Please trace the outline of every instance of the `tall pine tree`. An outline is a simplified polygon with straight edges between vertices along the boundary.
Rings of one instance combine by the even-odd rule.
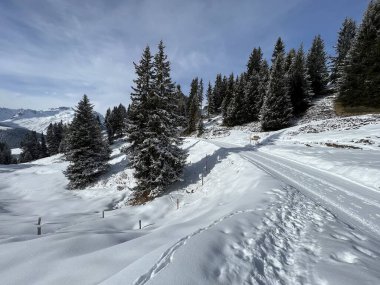
[[[306,61],[302,44],[294,56],[287,72],[287,76],[288,92],[290,96],[293,108],[293,114],[297,116],[306,111],[307,107],[309,106],[312,95],[311,84],[309,80],[306,65]]]
[[[345,60],[348,53],[351,48],[353,41],[355,37],[357,28],[354,20],[350,18],[346,18],[343,23],[341,28],[338,34],[338,38],[337,43],[335,47],[336,56],[332,58],[333,65],[331,75],[331,81],[336,84],[340,77],[340,71],[342,68]]]
[[[66,155],[67,160],[71,162],[64,173],[69,180],[68,189],[83,189],[95,180],[108,169],[108,162],[110,151],[108,144],[103,139],[100,127],[93,112],[93,107],[85,94],[75,110],[75,114],[72,122],[70,126],[69,136],[67,140],[69,146],[69,150]]]
[[[324,46],[324,42],[319,34],[314,39],[311,47],[307,56],[307,66],[312,89],[314,94],[318,96],[326,94],[327,90],[327,86],[329,77],[327,65],[327,57]]]
[[[353,43],[352,47],[347,56],[342,71],[342,77],[339,84],[339,94],[338,99],[344,106],[353,107],[357,106],[374,107],[380,108],[380,19],[380,0],[373,0],[370,3],[364,15],[363,19]]]
[[[289,126],[292,115],[292,107],[288,92],[286,83],[285,64],[285,55],[284,48],[279,49],[279,40],[276,44],[275,50],[276,58],[274,59],[274,63],[271,70],[269,83],[267,92],[261,112],[261,125],[264,131],[277,130]]]
[[[158,49],[158,53],[155,55],[153,64],[151,60],[150,50],[147,48],[144,53],[139,65],[135,65],[137,77],[131,104],[136,104],[135,108],[145,115],[143,116],[132,117],[133,122],[129,119],[129,124],[135,126],[141,126],[140,130],[129,138],[133,146],[132,153],[132,160],[135,171],[135,176],[137,180],[137,184],[136,188],[138,195],[154,197],[162,193],[168,185],[178,180],[182,172],[186,157],[186,155],[180,147],[181,141],[178,135],[177,113],[178,103],[175,99],[174,86],[171,80],[170,73],[170,64],[164,51],[164,46],[161,40]],[[133,126],[129,131],[137,131]],[[140,82],[145,82],[145,84],[140,84]]]

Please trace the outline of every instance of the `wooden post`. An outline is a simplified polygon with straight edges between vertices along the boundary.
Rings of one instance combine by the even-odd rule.
[[[41,219],[43,218],[39,217],[37,223],[37,225],[41,225]]]
[[[102,214],[102,218],[106,217],[105,216],[105,211],[103,209]]]
[[[179,208],[179,199],[177,197],[177,211]]]
[[[142,224],[140,219],[139,222],[139,229],[142,229]]]
[[[37,229],[37,235],[41,235],[41,226],[38,226]]]

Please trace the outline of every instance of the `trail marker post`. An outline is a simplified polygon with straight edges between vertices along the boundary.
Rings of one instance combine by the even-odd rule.
[[[179,208],[179,199],[177,197],[177,211]]]
[[[139,222],[139,229],[142,229],[142,223],[140,219]]]

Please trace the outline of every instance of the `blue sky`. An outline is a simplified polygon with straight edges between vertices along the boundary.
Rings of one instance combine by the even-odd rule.
[[[74,106],[85,92],[98,110],[103,113],[108,107],[121,103],[127,105],[134,77],[133,62],[138,62],[143,49],[148,43],[154,52],[159,41],[164,41],[169,59],[172,64],[172,77],[187,93],[192,77],[201,76],[205,82],[213,82],[217,73],[228,74],[232,72],[236,74],[244,70],[249,54],[254,47],[261,46],[266,57],[270,58],[274,44],[278,36],[283,37],[287,49],[303,44],[308,49],[314,36],[320,33],[325,41],[327,53],[332,54],[338,31],[345,17],[353,17],[358,23],[370,0],[186,0],[90,0],[65,0],[36,0],[22,1],[2,0],[0,6],[0,107],[41,109],[62,106]]]

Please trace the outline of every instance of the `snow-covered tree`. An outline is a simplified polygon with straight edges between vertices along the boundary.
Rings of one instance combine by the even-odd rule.
[[[342,70],[342,76],[340,80],[338,100],[345,106],[355,106],[380,107],[380,45],[380,0],[372,0],[369,4],[350,50],[345,60]]]
[[[285,55],[284,48],[278,50],[279,40],[276,45],[274,54],[277,54],[271,70],[267,93],[261,111],[261,125],[264,130],[277,130],[289,126],[292,115],[292,107],[286,84],[285,65]]]
[[[177,117],[178,115],[178,103],[175,99],[174,85],[171,80],[170,73],[170,64],[164,51],[164,46],[161,40],[158,47],[158,51],[154,58],[154,62],[151,62],[152,57],[148,46],[145,50],[139,65],[135,65],[137,77],[132,98],[132,108],[144,115],[142,116],[132,116],[129,120],[128,129],[135,133],[129,139],[133,146],[131,155],[137,181],[136,189],[139,195],[154,197],[162,193],[168,185],[178,180],[182,172],[186,157],[185,152],[179,147],[181,143],[178,133]],[[137,133],[135,126],[140,127]]]
[[[308,74],[306,66],[306,61],[302,44],[294,56],[287,72],[287,78],[288,92],[291,99],[292,104],[293,108],[293,114],[298,115],[305,111],[309,105],[311,98],[313,94],[311,88],[311,82],[309,81]]]
[[[0,164],[11,164],[13,160],[12,157],[11,150],[7,144],[2,142],[0,142]]]
[[[339,72],[343,66],[343,64],[349,51],[351,47],[356,34],[357,27],[356,26],[356,22],[350,18],[346,18],[343,23],[341,28],[338,34],[338,38],[337,43],[335,47],[336,56],[332,58],[333,68],[332,66],[331,81],[335,84],[340,76]]]
[[[230,126],[241,125],[247,121],[245,109],[245,83],[246,85],[245,79],[246,75],[244,73],[236,79],[234,91],[232,98],[227,109],[227,113],[224,119],[224,125]]]
[[[66,155],[67,160],[71,162],[64,173],[69,180],[68,189],[83,189],[95,180],[108,169],[108,162],[110,151],[108,144],[103,139],[99,125],[93,111],[93,106],[85,94],[75,110],[75,114],[72,122],[70,126],[69,136],[67,140],[69,146],[69,150]]]
[[[21,163],[27,162],[38,159],[40,158],[41,150],[41,148],[40,143],[38,139],[37,134],[35,131],[31,131],[27,133],[23,139],[20,144],[22,149],[22,151],[19,159]]]
[[[326,94],[329,75],[327,65],[327,56],[325,51],[324,42],[319,34],[314,39],[311,47],[307,56],[307,66],[311,83],[312,90],[315,95],[322,95]]]
[[[43,158],[49,156],[47,147],[44,134],[42,132],[40,142],[40,153],[39,158]]]
[[[282,37],[279,37],[276,42],[274,50],[272,54],[271,62],[273,66],[279,54],[285,54],[285,47],[284,43],[281,38]]]
[[[225,95],[222,102],[221,109],[221,110],[224,120],[227,115],[227,110],[231,100],[233,96],[235,83],[235,78],[233,73],[231,73],[227,80]]]
[[[214,99],[212,89],[211,83],[209,81],[207,91],[206,90],[206,95],[208,103],[207,110],[208,116],[212,116],[212,115],[216,114],[215,102]]]

